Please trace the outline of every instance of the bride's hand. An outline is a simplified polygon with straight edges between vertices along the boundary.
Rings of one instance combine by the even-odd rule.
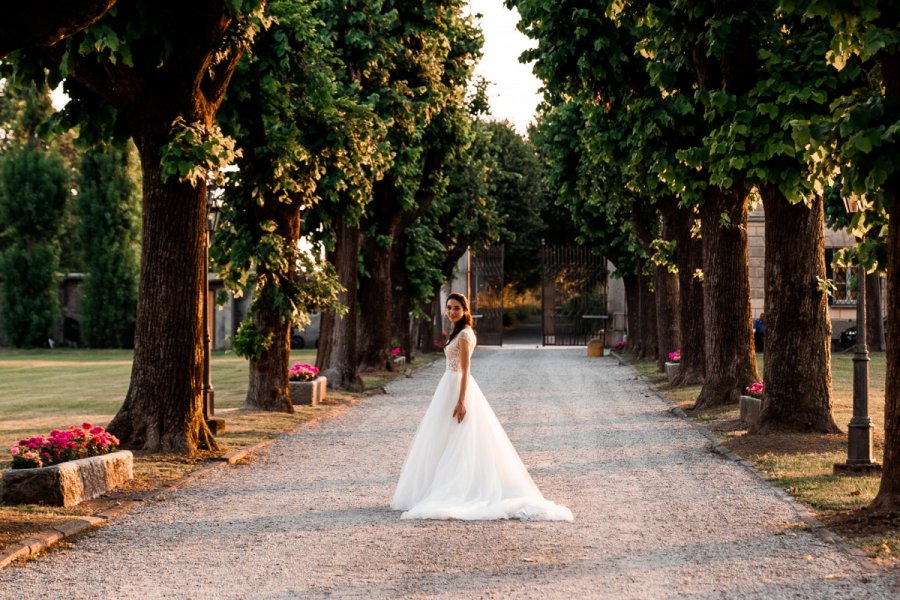
[[[458,402],[454,410],[453,414],[453,418],[455,418],[459,424],[461,423],[465,416],[466,412],[465,406],[462,402]]]

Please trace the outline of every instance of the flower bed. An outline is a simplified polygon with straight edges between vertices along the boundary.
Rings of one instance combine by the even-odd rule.
[[[288,378],[290,382],[307,382],[312,381],[318,377],[319,369],[312,365],[304,363],[296,363],[288,370]]]
[[[101,427],[86,422],[79,426],[73,425],[64,430],[52,430],[47,437],[37,436],[20,440],[18,444],[10,448],[13,469],[40,468],[74,460],[107,454],[113,452],[118,448],[119,440]]]

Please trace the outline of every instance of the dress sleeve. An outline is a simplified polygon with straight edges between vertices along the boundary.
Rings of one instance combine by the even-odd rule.
[[[459,333],[458,337],[463,338],[468,342],[470,346],[475,344],[476,337],[473,330],[469,328],[465,328]]]

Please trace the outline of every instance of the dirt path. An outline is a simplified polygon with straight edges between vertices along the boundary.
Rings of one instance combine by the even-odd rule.
[[[442,362],[388,386],[388,396],[366,398],[342,416],[284,438],[252,464],[220,471],[158,502],[151,502],[72,546],[21,567],[0,570],[0,598],[56,597],[229,598],[563,598],[897,598],[897,581],[805,530],[792,504],[748,470],[710,451],[710,442],[686,422],[672,416],[633,371],[610,358],[588,359],[582,349],[518,347],[478,348],[473,364],[474,374],[544,495],[573,509],[575,523],[401,521],[387,505],[413,432],[443,369]]]

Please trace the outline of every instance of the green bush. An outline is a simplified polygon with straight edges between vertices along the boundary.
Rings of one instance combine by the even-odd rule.
[[[59,262],[59,248],[56,240],[60,229],[70,186],[69,172],[58,152],[45,149],[31,141],[9,150],[0,157],[0,221],[6,228],[6,233],[12,242],[0,256],[0,279],[3,285],[2,322],[8,341],[18,347],[44,345],[53,334],[56,327],[59,310],[57,271]]]
[[[59,312],[57,281],[58,250],[54,244],[34,244],[29,251],[19,244],[15,244],[0,255],[0,276],[4,281],[2,311],[4,331],[9,342],[17,347],[46,346],[48,339],[53,337]]]
[[[88,345],[97,348],[121,348],[131,346],[136,314],[139,266],[139,198],[128,147],[108,144],[86,152],[82,159],[79,180],[79,195],[77,201],[77,212],[79,219],[79,238],[87,273],[83,288],[84,294],[81,309],[81,327]]]

